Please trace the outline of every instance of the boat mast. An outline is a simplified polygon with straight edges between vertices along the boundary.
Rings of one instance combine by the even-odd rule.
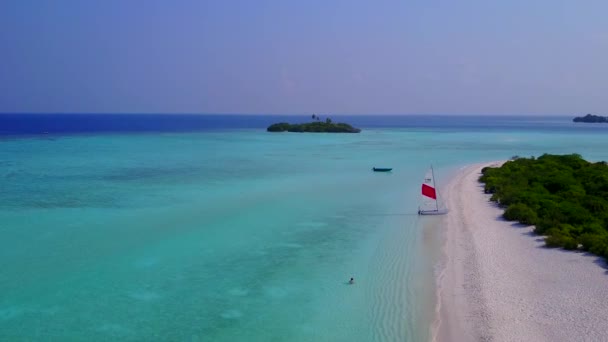
[[[433,182],[433,186],[435,190],[436,196],[435,200],[436,204],[436,211],[439,212],[438,203],[438,193],[436,184],[434,175],[434,171],[432,166],[431,164],[431,169]]]

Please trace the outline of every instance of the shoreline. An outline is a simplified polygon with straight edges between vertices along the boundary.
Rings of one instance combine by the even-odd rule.
[[[444,199],[451,212],[442,219],[442,255],[436,269],[436,298],[435,319],[431,327],[431,340],[436,341],[520,341],[601,340],[608,335],[608,300],[608,273],[605,262],[601,258],[584,253],[545,248],[543,238],[533,233],[533,227],[502,219],[503,210],[488,200],[490,196],[483,193],[483,184],[478,182],[482,167],[502,165],[503,161],[467,165],[456,172],[443,190]]]

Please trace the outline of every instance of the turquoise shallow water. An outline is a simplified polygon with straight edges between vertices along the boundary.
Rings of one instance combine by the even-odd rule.
[[[604,130],[552,130],[540,121],[536,130],[374,128],[357,135],[273,134],[254,129],[182,133],[72,135],[43,138],[10,138],[0,142],[0,340],[66,340],[311,341],[419,341],[427,339],[434,303],[433,265],[437,252],[437,221],[416,216],[419,184],[429,164],[434,164],[440,187],[457,167],[476,162],[550,153],[579,153],[591,160],[608,160]],[[371,173],[372,166],[393,166],[392,174]],[[345,284],[352,275],[356,285]]]

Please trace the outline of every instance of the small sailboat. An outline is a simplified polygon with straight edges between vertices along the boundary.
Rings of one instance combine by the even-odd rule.
[[[422,199],[422,203],[419,207],[418,214],[421,215],[442,215],[448,213],[448,209],[442,206],[438,197],[438,193],[435,186],[435,180],[434,173],[432,165],[425,175],[421,190]]]

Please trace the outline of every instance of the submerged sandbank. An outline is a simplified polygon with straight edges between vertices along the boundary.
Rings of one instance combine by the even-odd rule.
[[[451,214],[444,217],[444,254],[438,269],[437,316],[432,328],[432,339],[439,341],[545,341],[604,340],[608,334],[608,276],[605,262],[597,257],[583,253],[545,248],[543,238],[532,233],[533,227],[527,227],[502,219],[502,210],[489,200],[489,196],[483,193],[483,184],[478,182],[482,167],[494,165],[499,166],[501,162],[470,165],[460,170],[446,187],[444,193]]]

